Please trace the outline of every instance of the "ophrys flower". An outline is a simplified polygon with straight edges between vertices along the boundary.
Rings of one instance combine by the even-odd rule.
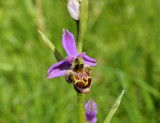
[[[91,66],[95,66],[96,64],[96,60],[88,56],[87,56],[85,52],[83,52],[79,54],[77,50],[75,40],[73,34],[68,31],[69,30],[64,29],[63,31],[62,40],[62,44],[68,56],[67,55],[66,60],[61,61],[55,64],[54,64],[49,68],[47,76],[48,79],[56,77],[58,77],[66,75],[66,79],[69,83],[72,82],[73,82],[74,86],[77,91],[77,92],[82,93],[86,91],[83,91],[88,89],[87,88],[89,89],[85,92],[87,93],[88,93],[90,87],[91,80],[89,72]]]

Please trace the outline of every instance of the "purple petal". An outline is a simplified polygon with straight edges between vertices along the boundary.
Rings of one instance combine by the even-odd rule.
[[[90,123],[96,123],[97,122],[97,118],[96,117],[90,121],[92,122]]]
[[[82,57],[86,55],[86,52],[83,52],[81,53],[76,57]]]
[[[83,55],[84,63],[85,64],[86,64],[90,66],[95,66],[97,64],[96,60],[86,55],[84,57]]]
[[[72,63],[75,58],[71,56],[67,56],[66,59],[69,63]]]
[[[91,99],[85,104],[85,109],[86,121],[92,121],[93,120],[94,122],[94,118],[95,118],[98,111],[97,110],[97,104],[93,101],[95,100]]]
[[[63,29],[62,42],[64,48],[68,56],[77,56],[78,54],[76,47],[75,40],[73,34],[68,31],[69,30]]]
[[[55,64],[54,64],[49,68],[47,76],[48,79],[56,77],[63,76],[65,75],[66,70],[69,70],[71,66],[71,64],[66,60],[59,62]]]

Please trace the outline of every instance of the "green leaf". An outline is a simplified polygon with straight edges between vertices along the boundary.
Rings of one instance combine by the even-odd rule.
[[[116,111],[119,106],[123,95],[125,91],[123,90],[120,95],[117,99],[115,103],[113,105],[110,111],[109,112],[109,113],[106,118],[104,122],[105,123],[110,123],[111,120]]]
[[[58,62],[64,60],[63,56],[61,55],[52,43],[42,32],[38,30],[38,31],[42,37],[45,44],[53,51],[54,55],[56,58]]]

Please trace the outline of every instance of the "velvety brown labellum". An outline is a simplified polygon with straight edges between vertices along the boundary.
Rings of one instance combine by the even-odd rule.
[[[86,67],[84,67],[83,70],[83,72],[78,72],[80,73],[74,72],[74,78],[73,76],[74,80],[74,84],[73,82],[75,90],[80,93],[83,93],[88,94],[90,92],[91,82],[92,78],[91,80],[90,74]]]
[[[65,73],[65,77],[66,81],[70,84],[71,83],[73,83],[75,90],[79,93],[83,93],[88,94],[90,92],[91,82],[92,78],[91,80],[90,73],[91,67],[86,65],[84,65],[84,61],[82,57],[78,57],[76,58],[75,58],[71,68],[73,70],[69,70]]]

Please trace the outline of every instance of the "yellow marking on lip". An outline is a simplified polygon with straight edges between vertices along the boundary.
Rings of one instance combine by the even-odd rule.
[[[78,84],[76,83],[80,82],[84,83],[84,86],[88,85],[88,81],[86,82],[82,80],[80,81],[81,80],[76,80],[74,84]]]

